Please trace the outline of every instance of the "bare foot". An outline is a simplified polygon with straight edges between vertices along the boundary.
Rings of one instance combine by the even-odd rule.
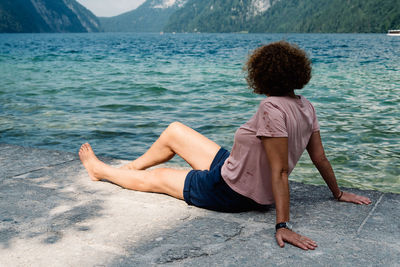
[[[94,153],[93,149],[91,148],[90,144],[86,143],[81,146],[79,153],[79,156],[90,177],[93,181],[98,181],[102,178],[101,175],[101,170],[103,170],[107,165],[99,160]]]

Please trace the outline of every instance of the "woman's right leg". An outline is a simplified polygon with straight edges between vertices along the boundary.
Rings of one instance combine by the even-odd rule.
[[[97,181],[104,179],[128,189],[145,192],[154,192],[167,194],[179,199],[184,199],[184,185],[186,177],[190,170],[178,170],[165,168],[161,168],[152,170],[126,170],[112,167],[99,160],[94,153],[90,145],[86,143],[82,145],[79,152],[79,156],[90,177],[93,181]]]
[[[167,161],[174,157],[176,153],[185,160],[193,169],[202,170],[208,170],[215,156],[220,148],[217,144],[184,124],[177,122],[172,122],[160,136],[155,143],[151,146],[149,150],[140,157],[121,168],[125,169],[144,170],[148,168]]]

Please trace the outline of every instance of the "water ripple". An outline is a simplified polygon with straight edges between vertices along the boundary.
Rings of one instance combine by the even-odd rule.
[[[251,93],[245,83],[242,67],[251,50],[262,44],[282,39],[296,43],[307,51],[313,61],[313,78],[310,83],[301,93],[313,102],[317,110],[326,152],[333,164],[338,179],[342,185],[400,193],[400,53],[400,39],[376,34],[165,34],[99,34],[3,34],[0,40],[0,130],[1,142],[32,146],[76,152],[82,142],[90,141],[98,154],[127,159],[136,158],[146,150],[169,123],[180,120],[227,148],[232,147],[234,131],[252,116],[262,98]],[[316,184],[324,183],[306,155],[302,156],[298,166],[292,174],[291,179]]]

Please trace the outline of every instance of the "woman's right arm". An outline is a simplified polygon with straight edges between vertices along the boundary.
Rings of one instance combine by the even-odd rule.
[[[262,141],[271,170],[272,189],[275,201],[276,213],[276,223],[288,222],[290,218],[289,210],[290,203],[288,179],[288,138],[267,138],[263,137]],[[284,242],[287,242],[305,250],[314,249],[318,246],[314,241],[308,238],[286,228],[281,228],[276,231],[276,239],[279,246],[284,248]]]
[[[307,146],[307,150],[310,157],[313,163],[316,167],[331,191],[335,199],[342,201],[355,203],[358,204],[370,204],[371,202],[369,198],[361,196],[351,193],[347,192],[343,192],[339,189],[334,172],[330,163],[325,154],[321,139],[320,132],[316,131],[311,135],[310,140]]]

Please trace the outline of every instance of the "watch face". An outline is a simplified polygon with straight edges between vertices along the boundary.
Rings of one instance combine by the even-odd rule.
[[[284,222],[276,224],[276,228],[275,226],[276,230],[277,230],[281,228],[285,228],[291,230],[292,230],[292,225],[288,222]]]

